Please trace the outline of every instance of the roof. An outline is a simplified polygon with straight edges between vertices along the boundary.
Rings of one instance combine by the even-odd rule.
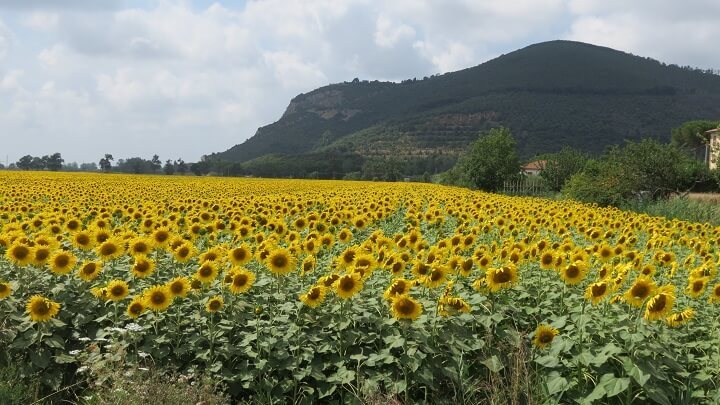
[[[545,168],[547,161],[545,160],[538,160],[527,163],[523,166],[522,167],[523,170],[542,170]]]
[[[717,129],[712,129],[705,132],[705,134],[710,134],[708,135],[716,134],[720,134],[720,128],[715,128]]]

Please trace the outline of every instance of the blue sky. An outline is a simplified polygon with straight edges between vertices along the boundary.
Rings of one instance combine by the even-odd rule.
[[[716,44],[720,42],[720,2],[709,0],[678,2],[670,0],[517,0],[510,2],[503,0],[255,0],[251,1],[95,0],[0,0],[0,161],[15,161],[24,154],[42,155],[60,151],[67,161],[96,161],[106,152],[122,158],[158,154],[164,159],[196,160],[202,155],[227,149],[253,135],[258,127],[278,120],[292,97],[325,84],[358,78],[396,81],[471,67],[529,44],[554,39],[572,39],[611,47],[670,63],[720,69]]]

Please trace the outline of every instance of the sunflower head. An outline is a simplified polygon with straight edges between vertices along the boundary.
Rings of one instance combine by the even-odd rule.
[[[223,297],[218,295],[219,296],[214,296],[209,298],[206,303],[205,308],[207,312],[213,313],[217,312],[222,308],[224,304],[224,300]]]
[[[550,326],[545,324],[540,324],[536,329],[533,340],[533,344],[540,349],[544,349],[551,344],[555,337],[559,334],[558,330]]]
[[[340,276],[335,283],[336,288],[336,292],[341,298],[346,299],[350,298],[362,289],[363,283],[361,275],[357,273],[351,273]]]
[[[111,280],[106,287],[108,299],[112,301],[120,301],[126,297],[129,293],[129,289],[128,285],[125,281],[121,280]]]
[[[301,301],[306,305],[312,308],[319,306],[325,299],[327,288],[323,285],[315,285],[310,288],[305,294],[299,296],[300,301]]]
[[[146,309],[145,300],[141,297],[135,297],[129,304],[127,308],[126,313],[130,318],[134,319],[140,316]]]
[[[10,284],[6,282],[0,282],[0,299],[3,299],[9,297],[12,293],[12,288]]]
[[[297,260],[295,256],[290,253],[287,249],[281,248],[276,248],[269,252],[268,256],[266,257],[265,261],[271,272],[278,275],[286,275],[295,270]]]
[[[255,274],[251,272],[244,268],[239,268],[230,273],[231,279],[228,287],[232,293],[237,294],[246,293],[251,288],[254,283],[256,278]]]
[[[187,277],[179,276],[169,281],[167,284],[168,289],[173,297],[186,297],[191,288],[191,282]]]
[[[143,295],[146,306],[150,309],[154,311],[164,311],[171,305],[172,301],[172,294],[167,286],[163,285],[156,285],[146,290]]]
[[[415,320],[422,314],[423,310],[422,304],[408,295],[398,295],[391,301],[391,310],[394,317],[401,320]]]
[[[29,315],[31,320],[35,322],[43,322],[48,321],[56,316],[59,312],[60,308],[60,304],[42,296],[38,295],[33,295],[28,301],[26,305],[26,310]]]

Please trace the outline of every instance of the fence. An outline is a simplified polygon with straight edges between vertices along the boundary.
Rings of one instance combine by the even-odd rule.
[[[525,176],[518,178],[504,181],[502,190],[503,194],[516,195],[537,195],[546,193],[549,191],[543,179],[537,176]]]

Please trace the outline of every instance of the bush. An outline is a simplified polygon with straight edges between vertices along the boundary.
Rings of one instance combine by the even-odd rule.
[[[563,189],[565,195],[580,201],[617,206],[634,201],[652,201],[686,193],[696,185],[706,182],[710,175],[708,170],[703,163],[695,160],[682,150],[672,145],[662,144],[655,140],[646,139],[640,142],[628,142],[624,148],[614,147],[598,160],[587,164],[583,171],[572,176]]]
[[[546,162],[539,176],[546,180],[547,186],[553,191],[560,191],[568,180],[574,175],[578,173],[584,169],[589,159],[587,154],[569,147],[565,147],[560,151],[556,153],[548,154],[539,157]]]
[[[516,149],[516,142],[507,128],[500,127],[492,129],[489,133],[481,135],[479,139],[472,143],[465,155],[461,157],[449,177],[458,181],[457,185],[468,183],[474,187],[487,191],[495,191],[502,187],[504,181],[520,173],[520,166]]]

